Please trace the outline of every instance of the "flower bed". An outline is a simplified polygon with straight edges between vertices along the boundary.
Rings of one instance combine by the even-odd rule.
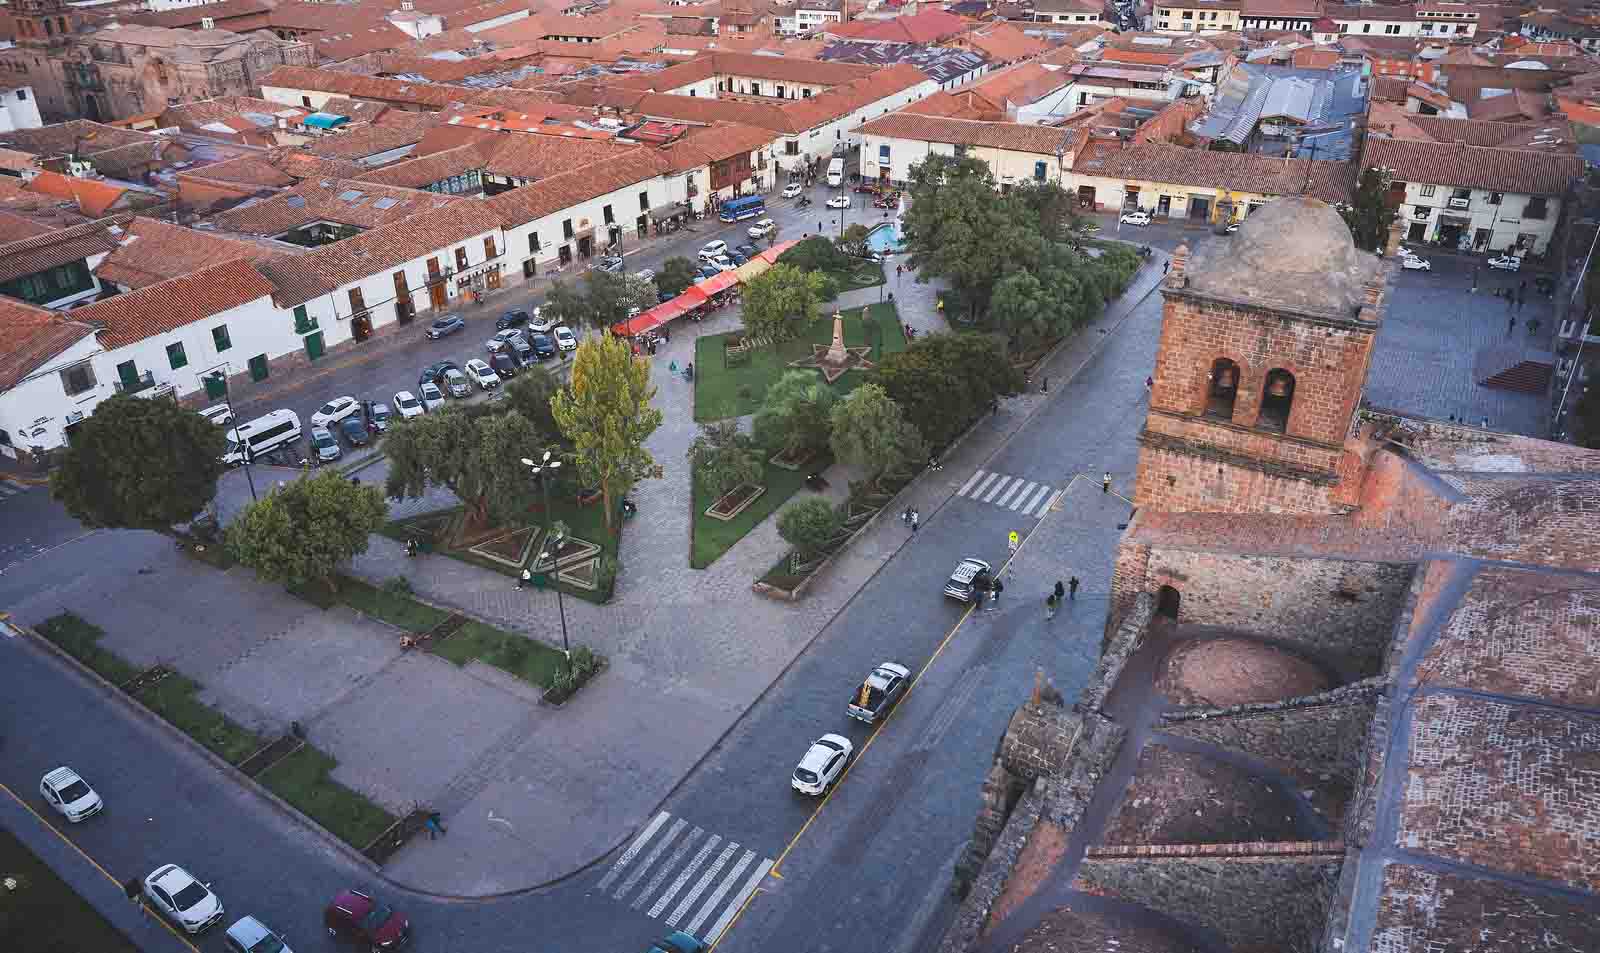
[[[763,486],[752,484],[742,484],[719,497],[713,504],[704,511],[706,516],[723,521],[731,521],[764,494],[767,489]]]

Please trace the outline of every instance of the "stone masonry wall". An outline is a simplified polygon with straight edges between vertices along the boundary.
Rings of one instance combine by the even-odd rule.
[[[1260,513],[1339,513],[1346,508],[1333,502],[1337,486],[1331,477],[1319,480],[1308,479],[1304,473],[1279,466],[1240,465],[1240,459],[1214,448],[1179,442],[1165,436],[1147,433],[1140,435],[1141,447],[1132,501],[1139,507],[1167,511]]]
[[[1110,597],[1102,644],[1102,654],[1113,638],[1123,619],[1133,607],[1137,596],[1148,591],[1144,587],[1150,551],[1150,546],[1129,542],[1130,529],[1119,543],[1113,567],[1110,589]],[[1141,517],[1137,513],[1134,518],[1135,525]]]
[[[1099,712],[1129,659],[1142,643],[1154,617],[1156,601],[1149,591],[1144,591],[1134,597],[1132,606],[1119,622],[1117,630],[1108,643],[1074,707],[1081,710]]]
[[[1315,953],[1335,892],[1344,854],[1343,844],[1332,842],[1121,847],[1090,849],[1080,866],[1074,888],[1138,903],[1179,920],[1207,928],[1222,937],[1230,953]]]
[[[1361,773],[1366,736],[1378,697],[1387,684],[1380,676],[1321,693],[1275,702],[1222,707],[1202,706],[1187,707],[1161,715],[1159,731],[1206,742],[1314,774],[1329,774],[1354,786]]]
[[[1180,593],[1179,623],[1240,629],[1305,647],[1341,666],[1348,677],[1365,677],[1379,671],[1414,572],[1414,564],[1292,557],[1237,555],[1227,553],[1151,548],[1143,588],[1151,592],[1170,585]]]

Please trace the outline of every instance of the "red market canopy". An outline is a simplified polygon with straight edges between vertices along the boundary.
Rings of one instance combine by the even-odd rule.
[[[683,293],[665,303],[640,314],[626,322],[616,325],[612,330],[619,335],[632,337],[654,329],[682,315],[708,300],[708,296],[697,287],[688,289]]]
[[[699,291],[708,297],[726,290],[735,286],[739,283],[739,276],[733,271],[724,271],[712,277],[702,280],[695,285],[695,290]]]

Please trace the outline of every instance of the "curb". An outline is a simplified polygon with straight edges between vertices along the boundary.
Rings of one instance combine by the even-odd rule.
[[[32,643],[43,647],[51,654],[133,711],[135,715],[199,754],[235,782],[260,797],[280,813],[305,828],[354,863],[376,875],[382,870],[354,848],[330,833],[263,785],[187,735],[131,696],[29,626],[15,625],[16,629],[26,634]]]

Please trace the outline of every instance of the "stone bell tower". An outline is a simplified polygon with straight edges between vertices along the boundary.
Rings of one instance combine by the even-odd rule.
[[[1180,246],[1163,284],[1164,314],[1147,422],[1139,438],[1141,447],[1134,491],[1134,504],[1158,510],[1214,512],[1341,513],[1355,508],[1365,467],[1365,448],[1352,431],[1383,310],[1388,267],[1379,257],[1357,250],[1345,222],[1329,204],[1307,197],[1288,197],[1258,208],[1232,237],[1211,237],[1195,254]]]

